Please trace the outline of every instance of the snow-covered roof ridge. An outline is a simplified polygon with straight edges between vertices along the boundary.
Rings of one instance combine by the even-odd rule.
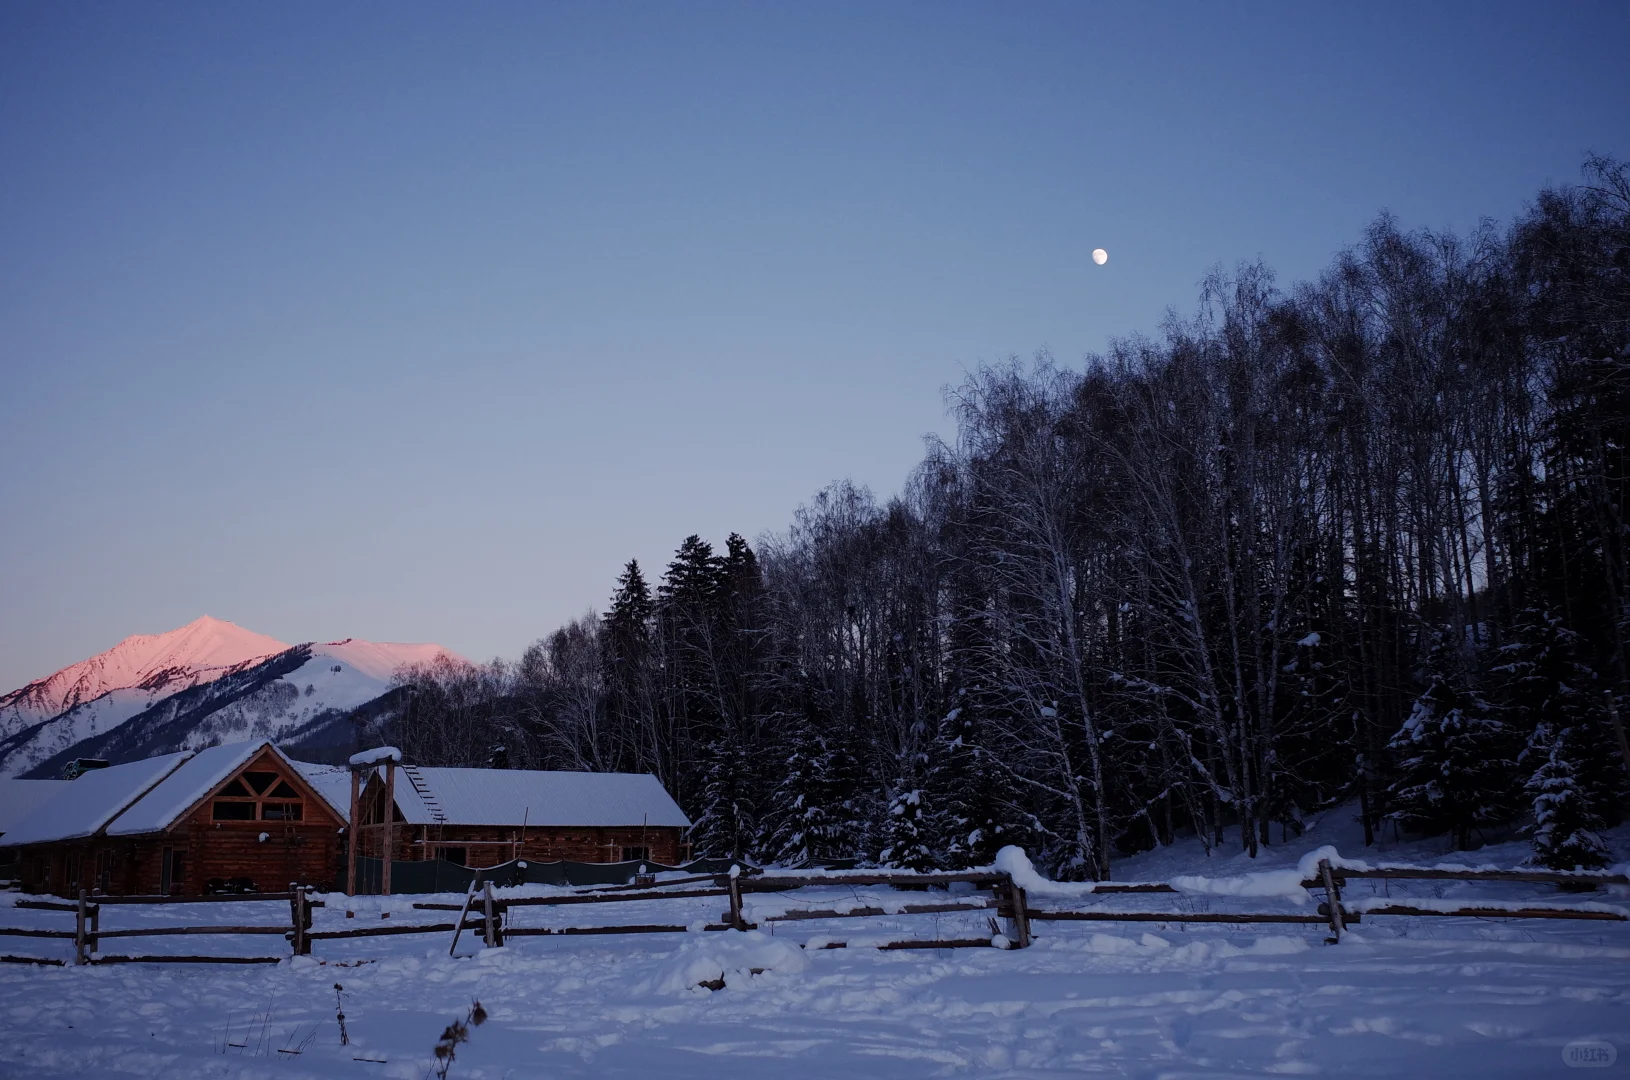
[[[191,750],[90,771],[65,785],[0,839],[0,846],[27,845],[94,836],[195,755]]]
[[[350,812],[350,795],[351,771],[348,766],[313,763],[289,759],[289,763],[342,820],[348,820]]]
[[[689,827],[692,823],[656,777],[650,774],[573,772],[466,768],[415,767],[417,782],[396,784],[398,807],[409,824],[430,824],[562,827]]]

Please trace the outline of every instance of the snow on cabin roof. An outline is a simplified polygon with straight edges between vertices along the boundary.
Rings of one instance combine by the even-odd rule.
[[[15,779],[0,779],[0,837],[20,823],[45,801],[53,796],[70,781]]]
[[[562,827],[624,827],[645,824],[656,827],[689,827],[691,823],[653,774],[570,772],[427,767],[403,769],[407,776],[398,776],[395,787],[397,804],[408,824],[432,824]]]
[[[282,758],[269,741],[260,740],[220,745],[202,750],[169,774],[107,828],[107,835],[135,835],[162,831],[266,747]]]
[[[61,787],[0,840],[5,846],[44,843],[92,836],[195,755],[190,750],[90,771]]]
[[[290,764],[324,800],[342,820],[348,820],[350,811],[350,795],[351,769],[344,765],[328,765],[290,760]]]
[[[349,765],[358,768],[392,762],[401,763],[403,754],[401,750],[393,746],[382,746],[356,753],[349,758]]]

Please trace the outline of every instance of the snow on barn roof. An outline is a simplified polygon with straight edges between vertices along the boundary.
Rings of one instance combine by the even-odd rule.
[[[351,772],[349,767],[342,765],[328,765],[290,760],[290,764],[324,800],[342,820],[348,820],[350,811],[350,794]]]
[[[190,750],[90,771],[61,787],[0,840],[5,846],[44,843],[92,836],[193,756]]]
[[[59,780],[0,779],[0,837],[22,821],[47,799],[54,797],[58,790],[70,782]]]
[[[221,745],[201,750],[164,778],[107,828],[107,835],[135,835],[162,831],[245,764],[261,750],[270,747],[281,759],[281,755],[269,741],[260,740]]]
[[[687,827],[692,824],[655,776],[648,774],[412,767],[395,784],[396,801],[407,823],[418,825],[438,824],[561,827],[607,827],[622,826]]]

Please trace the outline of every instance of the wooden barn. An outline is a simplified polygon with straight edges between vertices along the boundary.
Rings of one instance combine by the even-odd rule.
[[[178,753],[89,772],[63,785],[0,839],[0,844],[18,852],[23,889],[72,896],[81,888],[112,894],[199,894],[222,887],[276,891],[295,881],[326,889],[334,887],[345,812],[325,798],[271,742],[258,741]]]
[[[389,844],[395,861],[416,861],[439,858],[470,867],[488,867],[519,858],[541,862],[561,860],[594,863],[645,861],[673,865],[689,855],[684,833],[692,824],[655,776],[647,774],[573,772],[368,765],[359,799],[359,854],[377,858],[386,842],[386,795],[394,795]]]

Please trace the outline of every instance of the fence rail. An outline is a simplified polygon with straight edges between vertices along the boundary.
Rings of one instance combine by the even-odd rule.
[[[455,921],[313,930],[312,910],[326,905],[293,883],[287,892],[193,896],[90,896],[81,890],[76,902],[40,899],[15,900],[15,908],[74,914],[74,930],[0,926],[0,936],[74,941],[74,965],[121,963],[276,963],[283,956],[95,955],[102,941],[144,937],[205,935],[284,936],[295,955],[309,955],[313,942],[417,934],[453,934],[451,953],[466,930],[490,947],[501,946],[506,937],[682,933],[698,927],[696,923],[642,923],[553,927],[511,925],[512,912],[526,908],[724,897],[729,905],[717,920],[701,923],[703,931],[751,929],[744,898],[755,893],[790,892],[814,886],[889,886],[897,888],[970,885],[988,894],[935,902],[796,909],[758,916],[763,924],[991,911],[1006,924],[1000,937],[890,941],[868,947],[890,950],[1000,946],[1022,948],[1031,943],[1031,922],[1099,922],[1326,925],[1337,942],[1348,927],[1378,916],[1628,921],[1630,913],[1608,907],[1500,906],[1469,901],[1459,907],[1421,906],[1404,901],[1344,904],[1340,892],[1350,879],[1396,879],[1579,885],[1630,884],[1623,874],[1516,870],[1475,870],[1404,866],[1350,868],[1324,861],[1302,887],[1325,894],[1316,914],[1283,912],[1173,912],[1035,907],[1007,873],[992,871],[920,873],[880,871],[836,871],[777,875],[758,872],[693,875],[665,882],[586,887],[570,894],[501,898],[480,874],[471,883],[462,904],[419,902],[414,909],[459,912]],[[288,902],[289,921],[269,924],[143,927],[101,931],[99,923],[102,906],[264,902]],[[1165,882],[1098,883],[1091,895],[1181,893]],[[64,964],[63,959],[6,955],[0,963]],[[828,941],[808,946],[830,950],[849,947],[845,941]]]

